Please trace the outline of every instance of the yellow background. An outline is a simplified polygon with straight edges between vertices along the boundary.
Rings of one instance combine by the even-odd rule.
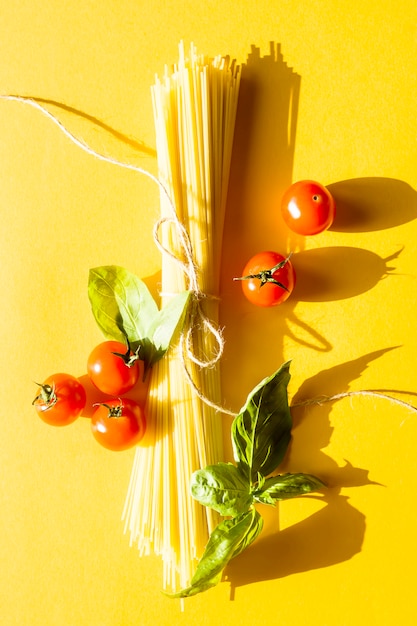
[[[244,64],[254,45],[263,57],[279,43],[284,60],[301,79],[292,83],[295,141],[288,146],[285,105],[291,84],[276,82],[279,63],[257,63],[246,93],[246,109],[241,113],[224,244],[221,313],[227,348],[222,367],[224,402],[237,411],[251,388],[284,360],[292,359],[290,392],[297,400],[361,389],[391,390],[398,399],[416,401],[417,185],[417,6],[412,0],[241,1],[95,0],[2,0],[0,10],[0,93],[38,96],[64,104],[67,110],[49,105],[67,127],[99,151],[155,172],[153,117],[149,90],[155,74],[177,59],[178,41],[194,42],[202,53],[229,54]],[[121,518],[134,452],[112,454],[95,444],[85,418],[64,429],[49,428],[37,418],[31,406],[37,381],[59,370],[82,376],[89,351],[101,338],[91,314],[86,294],[88,268],[103,264],[121,264],[156,285],[161,259],[150,234],[159,210],[158,191],[149,179],[98,161],[75,146],[46,118],[26,105],[0,100],[1,419],[0,454],[0,620],[3,626],[239,625],[274,624],[297,626],[410,625],[415,623],[416,504],[415,489],[417,430],[416,415],[385,400],[359,396],[294,412],[294,439],[283,470],[313,472],[330,484],[323,498],[305,498],[282,503],[277,512],[265,511],[266,527],[258,542],[229,566],[226,580],[214,590],[185,602],[185,612],[160,594],[162,569],[158,558],[140,558],[123,533]],[[292,247],[299,281],[293,298],[276,310],[256,310],[243,300],[238,283],[230,281],[257,249]],[[290,181],[310,177],[330,186],[339,202],[339,217],[334,229],[304,241],[286,241],[278,213],[279,195]],[[139,150],[141,141],[151,148],[147,155]],[[73,115],[71,106],[86,117]]]

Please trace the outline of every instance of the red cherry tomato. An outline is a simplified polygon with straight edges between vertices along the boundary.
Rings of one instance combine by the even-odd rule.
[[[71,375],[63,373],[58,373],[47,378],[40,386],[39,391],[33,402],[34,407],[43,421],[51,425],[58,426],[65,426],[75,421],[80,415],[86,404],[86,393],[84,387],[76,378]]]
[[[289,228],[294,232],[303,235],[313,235],[322,232],[330,227],[335,217],[336,208],[334,199],[326,187],[317,182],[309,180],[302,180],[291,185],[286,191],[283,196],[281,206],[281,210],[283,218]]]
[[[110,450],[117,451],[125,450],[134,446],[142,439],[146,429],[146,421],[144,413],[140,406],[132,400],[126,398],[122,399],[113,399],[104,404],[100,404],[94,413],[91,419],[91,426],[92,432],[96,440],[104,447]]]
[[[289,258],[273,251],[264,251],[255,255],[249,260],[244,269],[241,277],[235,280],[241,280],[243,293],[249,301],[258,306],[267,307],[278,305],[287,300],[294,288],[296,277],[294,269]]]
[[[124,394],[131,390],[135,385],[143,371],[143,362],[138,360],[126,347],[123,343],[115,341],[106,341],[95,347],[88,358],[87,365],[87,372],[93,384],[101,391],[107,395],[114,396],[119,396]]]

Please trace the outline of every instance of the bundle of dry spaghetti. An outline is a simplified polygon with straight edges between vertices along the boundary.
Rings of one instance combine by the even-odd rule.
[[[162,556],[164,567],[164,588],[176,589],[188,584],[211,531],[218,521],[215,513],[197,503],[190,495],[189,482],[193,471],[222,460],[222,416],[215,407],[221,403],[218,361],[223,347],[221,334],[217,331],[219,272],[225,207],[240,79],[240,68],[226,58],[209,59],[198,54],[192,45],[187,57],[181,44],[178,64],[171,70],[166,69],[162,79],[157,78],[152,90],[157,147],[159,178],[168,193],[161,193],[161,219],[155,228],[156,241],[163,251],[161,305],[178,292],[189,289],[193,294],[188,316],[180,341],[152,368],[147,407],[147,417],[152,433],[151,445],[137,448],[124,511],[125,525],[133,543],[137,543],[141,554],[155,553]]]

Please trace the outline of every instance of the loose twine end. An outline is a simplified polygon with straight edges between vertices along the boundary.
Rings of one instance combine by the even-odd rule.
[[[417,413],[417,408],[410,403],[385,393],[372,390],[359,390],[355,391],[349,391],[329,396],[324,395],[319,397],[297,402],[291,404],[291,408],[318,406],[350,397],[363,396],[373,397],[380,399],[384,399],[394,404],[405,408],[412,413]],[[401,426],[405,423],[406,419],[404,419],[399,426]]]

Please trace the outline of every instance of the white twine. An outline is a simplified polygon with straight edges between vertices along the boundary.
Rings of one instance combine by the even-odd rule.
[[[111,157],[98,153],[85,143],[73,134],[63,125],[61,121],[43,106],[34,98],[25,96],[13,95],[4,95],[0,94],[0,99],[8,101],[14,101],[26,104],[34,108],[39,111],[48,118],[60,129],[62,133],[76,145],[84,151],[102,161],[145,175],[156,183],[165,194],[171,206],[172,204],[170,196],[167,190],[158,178],[146,170],[138,166],[119,161]]]
[[[197,268],[194,261],[192,247],[188,232],[184,226],[179,220],[176,215],[175,209],[169,197],[170,207],[174,214],[173,217],[163,217],[158,220],[154,226],[153,233],[154,241],[161,252],[169,256],[173,261],[181,266],[187,277],[190,291],[197,297],[201,294],[197,278]],[[177,230],[182,248],[186,258],[186,262],[184,262],[175,254],[161,243],[159,236],[159,231],[162,225],[167,223],[173,223]]]

